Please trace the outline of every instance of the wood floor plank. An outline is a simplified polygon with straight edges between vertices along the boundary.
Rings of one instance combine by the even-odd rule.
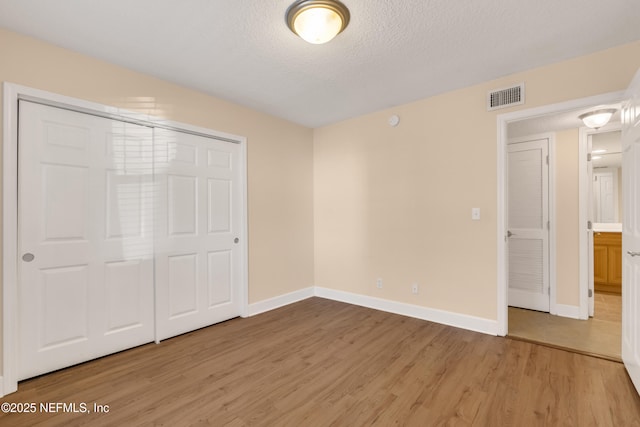
[[[465,426],[563,425],[570,426],[640,426],[640,399],[620,363],[499,337],[495,337],[319,298],[313,298],[247,319],[236,319],[154,344],[150,344],[19,383],[19,391],[4,398],[2,402],[25,403],[65,402],[109,405],[109,413],[0,413],[0,426],[101,426],[120,425],[153,426],[421,426],[430,425]]]

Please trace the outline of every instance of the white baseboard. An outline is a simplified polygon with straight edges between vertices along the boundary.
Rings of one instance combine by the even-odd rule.
[[[365,307],[442,324],[491,335],[498,335],[498,321],[441,310],[404,303],[320,287],[309,287],[248,305],[247,317],[262,313],[315,296]]]
[[[0,398],[15,392],[18,390],[18,383],[15,379],[11,379],[11,375],[7,376],[6,372],[4,376],[0,376]]]
[[[254,303],[248,305],[247,310],[246,317],[248,317],[279,308],[283,306],[297,302],[314,296],[314,287],[311,287],[299,290]]]
[[[366,307],[434,322],[491,335],[498,335],[498,321],[435,309],[404,303],[341,291],[319,287],[314,287],[315,295],[320,297]]]
[[[580,307],[578,306],[559,304],[555,304],[556,311],[556,315],[576,319],[580,319]]]

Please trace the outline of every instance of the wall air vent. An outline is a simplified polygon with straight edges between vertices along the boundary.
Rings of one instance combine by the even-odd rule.
[[[520,85],[488,92],[487,97],[487,110],[490,111],[497,109],[504,108],[516,105],[524,104],[524,83],[518,84]]]

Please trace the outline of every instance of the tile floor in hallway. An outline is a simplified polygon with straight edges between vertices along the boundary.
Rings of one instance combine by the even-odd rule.
[[[599,356],[613,360],[621,361],[621,296],[607,293],[596,293],[594,303],[594,317],[587,320],[577,320],[535,311],[509,307],[508,336],[513,338],[536,342]]]

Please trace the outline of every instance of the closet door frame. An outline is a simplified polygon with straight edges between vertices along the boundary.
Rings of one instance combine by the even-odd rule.
[[[17,391],[18,309],[18,181],[18,100],[23,99],[84,113],[157,128],[170,129],[217,139],[240,145],[241,162],[240,183],[242,201],[239,239],[241,264],[240,292],[240,315],[245,318],[248,314],[248,247],[247,224],[247,193],[246,138],[213,130],[171,121],[114,107],[104,105],[10,83],[3,82],[3,146],[2,247],[2,369],[0,383],[0,397]]]

